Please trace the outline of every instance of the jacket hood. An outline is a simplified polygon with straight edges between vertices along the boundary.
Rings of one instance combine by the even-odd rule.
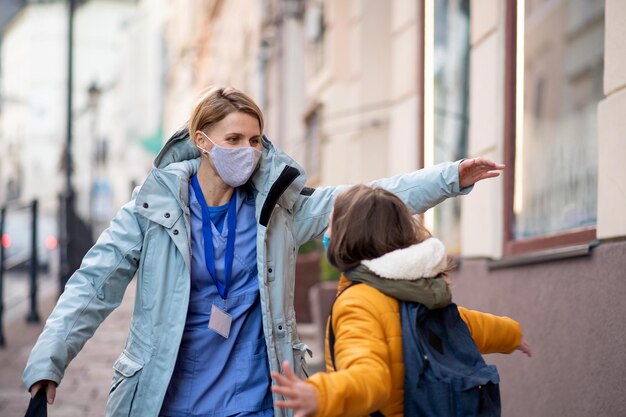
[[[270,192],[270,188],[281,178],[280,184],[284,188],[277,203],[286,208],[292,208],[306,183],[306,176],[303,169],[290,157],[275,147],[264,134],[262,140],[263,149],[259,164],[248,183],[265,198]],[[153,168],[163,173],[175,176],[187,183],[189,176],[197,171],[201,155],[190,139],[187,127],[175,133],[165,144],[153,162]]]
[[[196,159],[200,157],[200,153],[190,140],[187,128],[183,128],[175,133],[165,144],[156,157],[153,163],[153,168],[162,169],[173,163]]]
[[[393,251],[375,259],[362,261],[362,264],[375,274],[383,278],[394,280],[413,280],[421,278],[432,278],[437,276],[446,270],[447,264],[447,259],[444,246],[440,240],[431,237],[422,242],[403,249]]]
[[[442,274],[446,270],[447,260],[443,244],[435,238],[430,238],[422,242],[404,249],[393,251],[375,259],[362,261],[360,265],[350,271],[346,271],[339,285],[339,292],[349,285],[350,281],[364,283],[377,289],[387,295],[402,301],[422,303],[427,309],[441,308],[450,304],[452,296],[447,280]]]

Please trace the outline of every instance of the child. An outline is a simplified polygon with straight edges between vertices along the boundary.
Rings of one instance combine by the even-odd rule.
[[[286,400],[275,403],[280,407],[293,409],[295,417],[314,416],[350,416],[383,415],[387,417],[404,415],[404,367],[400,313],[398,300],[419,302],[430,308],[438,308],[449,304],[446,275],[450,268],[443,245],[428,232],[397,196],[383,189],[358,184],[339,195],[336,199],[325,242],[329,261],[342,272],[338,293],[348,290],[336,299],[329,325],[334,329],[335,343],[331,347],[327,336],[326,343],[327,373],[318,373],[303,381],[293,374],[287,363],[283,364],[284,375],[271,373],[277,384],[271,390],[284,396]],[[468,328],[480,353],[510,353],[517,348],[530,356],[530,347],[523,339],[520,325],[513,320],[458,307],[458,312]],[[334,365],[329,357],[330,348],[334,348]],[[365,285],[350,285],[360,281]]]

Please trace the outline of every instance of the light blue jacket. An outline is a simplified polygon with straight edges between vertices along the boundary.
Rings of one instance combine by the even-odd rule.
[[[131,279],[137,274],[137,287],[134,310],[125,348],[114,365],[114,374],[106,412],[110,416],[157,416],[173,370],[184,327],[190,290],[190,220],[188,182],[199,166],[199,153],[189,140],[187,130],[181,130],[171,138],[157,157],[146,181],[133,195],[133,199],[122,208],[85,257],[79,270],[72,276],[31,353],[22,379],[27,389],[37,381],[46,379],[60,383],[67,366],[111,311],[118,306]],[[299,246],[321,235],[326,228],[335,196],[343,187],[305,188],[306,178],[304,172],[295,162],[264,138],[261,162],[249,183],[254,192],[258,225],[257,242],[259,282],[263,324],[270,369],[278,372],[281,361],[288,360],[302,376],[305,371],[305,352],[309,349],[298,338],[293,302],[296,255]],[[374,182],[394,192],[419,213],[450,197],[466,193],[469,189],[459,190],[458,162],[442,164],[435,167]],[[292,415],[286,411],[275,408],[276,416]]]

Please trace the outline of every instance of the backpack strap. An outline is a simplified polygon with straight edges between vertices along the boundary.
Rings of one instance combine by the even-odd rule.
[[[334,348],[335,342],[335,336],[333,328],[333,319],[332,321],[333,316],[334,304],[339,297],[348,289],[353,286],[361,283],[353,281],[338,294],[333,302],[333,306],[331,308],[329,319],[329,323],[328,327],[329,327],[328,333],[329,347],[329,351],[334,372],[336,371],[335,356],[335,352]]]
[[[349,288],[355,285],[361,284],[361,282],[353,281],[337,295],[334,301],[329,318],[329,328],[328,333],[329,351],[331,360],[334,372],[336,371],[335,356],[335,352],[334,348],[335,342],[335,334],[334,334],[332,317],[333,317],[334,302]],[[371,417],[386,417],[378,410],[370,414]]]

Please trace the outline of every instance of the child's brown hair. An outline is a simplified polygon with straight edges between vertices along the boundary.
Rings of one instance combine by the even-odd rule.
[[[330,263],[342,272],[348,271],[359,265],[362,260],[374,259],[394,250],[402,249],[421,242],[429,238],[432,234],[423,226],[419,217],[413,216],[409,209],[399,197],[384,189],[361,184],[350,188],[336,197],[332,216],[331,235],[327,255]]]

